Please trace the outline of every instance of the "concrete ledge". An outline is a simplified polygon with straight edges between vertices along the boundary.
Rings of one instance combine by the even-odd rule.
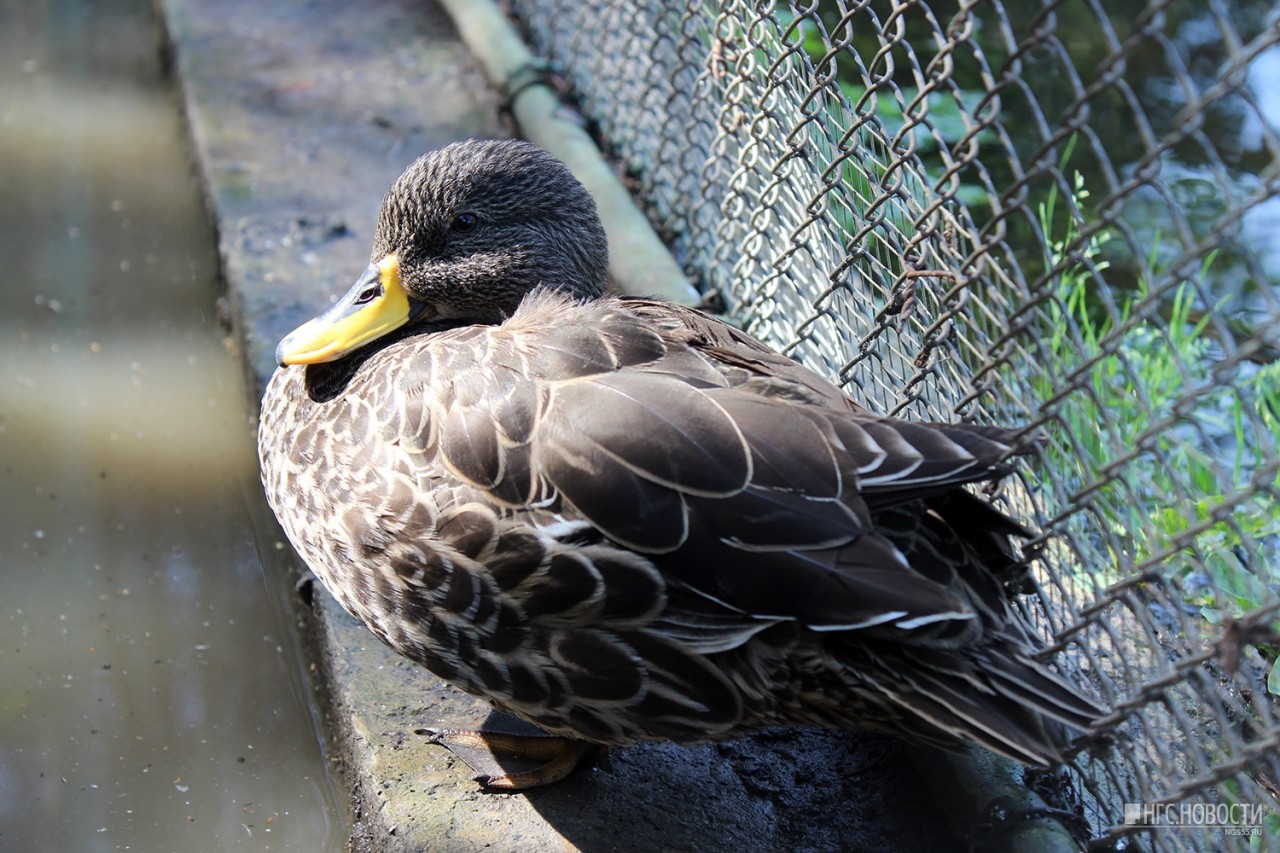
[[[422,151],[468,136],[504,136],[496,95],[438,6],[409,0],[289,0],[268,5],[241,0],[162,0],[184,103],[215,219],[233,315],[256,392],[271,373],[273,346],[283,334],[327,305],[367,263],[376,211],[385,187]],[[298,607],[308,617],[317,677],[333,727],[334,746],[353,795],[353,848],[364,850],[719,850],[954,849],[957,844],[921,773],[898,742],[856,733],[766,732],[729,743],[688,748],[657,744],[615,751],[607,763],[545,790],[519,795],[482,794],[451,755],[412,734],[419,727],[477,725],[488,709],[391,653],[345,614],[316,583],[303,587]],[[641,268],[623,240],[615,244],[620,267]],[[670,267],[657,274],[682,299]],[[666,293],[666,286],[640,284],[632,290]],[[546,112],[546,98],[538,94],[533,105]]]

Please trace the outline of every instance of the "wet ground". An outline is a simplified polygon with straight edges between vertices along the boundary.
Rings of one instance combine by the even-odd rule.
[[[243,367],[227,349],[217,317],[218,282],[214,238],[191,167],[177,101],[161,71],[159,30],[147,0],[83,3],[50,1],[7,6],[0,33],[0,473],[0,848],[7,850],[337,850],[346,845],[342,798],[328,775],[314,701],[288,603],[289,591],[258,485]]]

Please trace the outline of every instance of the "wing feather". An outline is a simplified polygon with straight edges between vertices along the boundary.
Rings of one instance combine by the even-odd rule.
[[[518,508],[522,499],[584,520],[614,543],[649,556],[670,576],[742,613],[797,619],[817,630],[883,633],[903,642],[957,644],[969,641],[1001,613],[998,588],[970,587],[951,565],[945,529],[909,529],[885,515],[885,534],[875,533],[876,517],[904,501],[929,498],[959,484],[995,477],[1013,447],[1006,431],[951,425],[915,424],[870,415],[827,381],[719,322],[672,306],[620,300],[584,307],[581,322],[547,310],[522,314],[433,358],[452,363],[454,382],[424,392],[422,405],[436,407],[434,418],[404,411],[401,423],[438,424],[440,450],[453,471],[503,504]],[[488,394],[467,386],[468,369],[489,378]],[[728,632],[741,639],[752,635],[730,619]],[[994,542],[1013,532],[984,524]]]
[[[544,433],[554,433],[556,440],[570,442],[609,454],[638,475],[685,493],[726,496],[740,491],[750,481],[752,470],[748,443],[733,420],[712,398],[674,377],[632,369],[554,386],[544,419]]]

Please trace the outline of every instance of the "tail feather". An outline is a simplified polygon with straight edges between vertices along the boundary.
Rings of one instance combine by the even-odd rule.
[[[988,656],[986,671],[998,684],[997,689],[1003,694],[1017,701],[1023,702],[1040,713],[1078,730],[1087,730],[1105,710],[1085,697],[1065,680],[1045,667],[1026,658],[1009,653],[1003,649],[993,649]]]
[[[957,741],[972,740],[993,751],[1030,766],[1047,767],[1060,759],[1061,745],[1053,740],[1036,718],[1028,716],[1024,710],[1008,702],[976,701],[971,693],[956,689],[944,679],[935,679],[922,671],[911,674],[916,690],[902,690],[900,684],[883,689],[884,696],[899,709],[929,724]],[[913,739],[933,740],[922,737],[919,728],[905,728]]]
[[[1026,764],[1043,768],[1061,760],[1062,754],[1079,734],[1085,731],[1105,711],[1048,669],[1022,655],[1019,649],[992,645],[975,653],[940,649],[911,655],[910,661],[884,660],[878,672],[867,673],[869,682],[899,715],[903,712],[952,738],[973,740],[989,749]],[[918,740],[937,741],[908,722],[901,722],[901,730]]]

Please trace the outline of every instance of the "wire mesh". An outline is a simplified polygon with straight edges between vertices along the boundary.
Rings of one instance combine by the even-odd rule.
[[[1093,845],[1215,850],[1231,843],[1221,828],[1152,828],[1123,805],[1263,806],[1228,819],[1258,826],[1253,845],[1280,839],[1280,721],[1277,717],[1280,585],[1280,95],[1280,14],[1271,2],[1107,2],[1080,0],[722,2],[637,0],[510,0],[511,12],[635,184],[637,195],[694,282],[723,298],[731,318],[760,338],[844,383],[866,406],[899,416],[1023,425],[1044,437],[1038,452],[999,495],[1041,532],[1031,547],[1035,591],[1020,604],[1042,632],[1058,667],[1091,684],[1113,709],[1096,741],[1055,778],[1027,779],[1085,818]],[[1160,821],[1199,816],[1202,810],[1158,813]]]

